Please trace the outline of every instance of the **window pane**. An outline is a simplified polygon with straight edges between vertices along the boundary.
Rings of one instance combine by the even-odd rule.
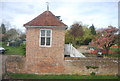
[[[47,36],[50,36],[51,32],[50,30],[46,30],[47,32]]]
[[[41,36],[45,36],[45,30],[41,30]]]
[[[45,45],[45,37],[41,37],[41,45]]]
[[[50,45],[50,37],[47,37],[46,40],[46,45]]]

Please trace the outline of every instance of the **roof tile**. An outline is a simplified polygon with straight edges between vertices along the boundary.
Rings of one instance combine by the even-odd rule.
[[[51,13],[53,12],[47,11],[46,11],[41,14],[37,16],[37,17],[25,24],[23,25],[26,26],[57,26],[64,27],[68,25],[66,25],[53,14]]]

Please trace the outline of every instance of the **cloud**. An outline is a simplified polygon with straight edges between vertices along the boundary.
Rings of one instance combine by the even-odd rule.
[[[50,3],[50,11],[51,11],[57,16],[61,16],[61,18],[65,24],[69,25],[68,26],[72,25],[74,21],[82,21],[84,25],[85,24],[89,25],[93,24],[97,27],[95,28],[107,27],[108,25],[112,25],[117,27],[118,17],[118,9],[117,2],[86,2],[78,0],[75,1],[71,0],[47,0],[35,1],[31,0],[27,2],[26,0],[24,1],[26,2],[4,2],[0,3],[1,5],[2,3],[2,15],[4,15],[5,16],[0,16],[3,20],[7,20],[8,21],[13,25],[15,25],[16,28],[21,28],[19,29],[24,30],[23,24],[25,24],[26,23],[40,14],[44,11],[47,10],[46,3],[47,2],[49,1]],[[2,22],[1,19],[0,22]]]
[[[96,25],[96,28],[107,27],[109,25],[113,25],[117,27],[118,13],[118,8],[117,3],[113,2],[82,2],[74,4],[70,2],[66,3],[68,4],[64,4],[54,10],[53,10],[55,14],[62,16],[63,22],[67,23],[69,26],[75,21],[82,21],[84,23],[89,25],[90,26],[92,24]]]

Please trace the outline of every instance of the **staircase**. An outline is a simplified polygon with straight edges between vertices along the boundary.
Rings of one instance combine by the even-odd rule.
[[[71,57],[86,57],[81,53],[76,49],[76,48],[71,45],[73,44],[65,44],[65,53],[64,54]]]

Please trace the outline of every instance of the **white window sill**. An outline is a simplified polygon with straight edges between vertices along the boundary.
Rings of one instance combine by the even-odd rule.
[[[42,48],[47,48],[48,47],[48,48],[52,46],[40,46]]]

